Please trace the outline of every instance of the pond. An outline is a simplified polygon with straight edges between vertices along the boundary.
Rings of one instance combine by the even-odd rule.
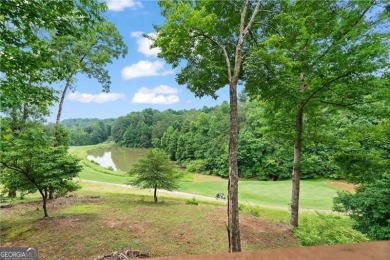
[[[117,147],[112,147],[99,149],[89,150],[88,153],[87,159],[91,161],[97,162],[101,166],[106,168],[111,167],[116,171],[127,172],[131,169],[132,165],[145,155],[148,149],[137,148],[133,148]]]

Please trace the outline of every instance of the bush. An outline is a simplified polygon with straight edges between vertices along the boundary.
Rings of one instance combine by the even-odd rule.
[[[187,200],[186,203],[186,204],[191,205],[197,205],[200,203],[196,200],[197,199],[193,197],[191,200]]]
[[[352,228],[353,222],[351,219],[346,218],[342,218],[338,216],[317,213],[317,216],[305,217],[301,220],[302,224],[297,228],[293,231],[300,241],[301,245],[306,246],[327,245],[352,243],[365,242],[369,240],[365,235],[357,231]]]
[[[351,215],[349,216],[356,221],[354,228],[355,228],[365,234],[372,239],[381,240],[386,240],[390,239],[390,178],[384,176],[383,178],[372,183],[366,184],[360,187],[354,195],[347,192],[339,192],[338,197],[334,198],[334,209],[341,212],[346,212]]]
[[[256,206],[247,205],[241,204],[239,204],[239,211],[241,211],[252,215],[258,217],[260,216],[260,211],[261,211],[260,207]]]
[[[206,169],[206,162],[203,160],[192,160],[194,161],[189,161],[186,166],[187,167],[187,171],[192,173],[197,172],[204,172]]]
[[[65,197],[68,193],[73,192],[79,189],[81,189],[81,185],[73,181],[69,180],[68,180],[64,182],[62,186],[58,188],[55,195],[57,196],[55,197]]]

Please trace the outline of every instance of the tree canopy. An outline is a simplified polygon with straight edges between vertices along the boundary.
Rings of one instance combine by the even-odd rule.
[[[281,130],[290,133],[294,133],[294,148],[293,183],[291,209],[291,222],[292,226],[298,226],[299,192],[299,185],[302,168],[302,150],[304,146],[304,140],[310,139],[311,133],[322,125],[327,124],[326,116],[334,110],[333,106],[340,108],[352,108],[358,105],[377,101],[377,93],[381,92],[383,73],[390,69],[389,43],[390,31],[388,25],[390,20],[385,1],[316,1],[281,1],[278,5],[279,12],[273,13],[271,18],[267,19],[256,46],[252,46],[251,51],[245,62],[246,89],[251,97],[256,97],[268,103],[272,108],[269,116],[274,118],[273,122],[288,125],[287,129],[279,124],[275,131]]]
[[[102,13],[106,9],[106,5],[96,0],[85,0],[77,1],[69,0],[61,1],[51,0],[45,1],[39,0],[27,1],[11,0],[2,2],[1,8],[0,27],[2,34],[0,41],[1,73],[0,108],[1,112],[10,108],[21,108],[24,103],[37,107],[41,113],[48,113],[48,107],[53,105],[56,98],[54,89],[49,85],[61,79],[66,72],[55,69],[61,66],[56,50],[51,48],[48,40],[54,36],[70,36],[78,37],[88,33],[89,29],[103,20]]]

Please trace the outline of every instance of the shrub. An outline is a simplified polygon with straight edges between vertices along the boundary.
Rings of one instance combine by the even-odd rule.
[[[203,160],[192,160],[194,161],[189,161],[186,166],[187,167],[187,171],[192,173],[197,172],[204,172],[206,169],[206,162]]]
[[[372,239],[382,240],[386,240],[390,239],[390,177],[384,177],[381,179],[361,186],[354,195],[347,192],[342,192],[338,193],[338,197],[334,198],[334,209],[341,212],[346,212],[351,215],[349,216],[356,221],[354,228],[355,228],[365,234]]]
[[[241,211],[252,215],[258,217],[260,216],[260,211],[261,211],[260,207],[256,206],[247,205],[241,204],[239,204],[239,211]]]
[[[301,245],[306,246],[341,244],[350,243],[365,242],[369,240],[365,235],[356,230],[352,229],[353,222],[351,219],[338,216],[317,213],[315,216],[305,217],[301,220],[301,225],[293,231],[300,241]]]
[[[198,205],[199,203],[194,196],[191,200],[187,200],[186,203],[186,204],[191,205]]]

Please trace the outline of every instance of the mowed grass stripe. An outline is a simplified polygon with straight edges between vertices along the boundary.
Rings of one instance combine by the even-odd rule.
[[[101,172],[84,165],[83,170],[80,172],[79,177],[80,179],[97,181],[104,182],[120,184],[127,184],[129,178],[124,176],[120,176],[108,174]]]
[[[290,179],[285,181],[270,182],[260,181],[239,181],[239,199],[241,203],[286,207],[287,210],[290,203],[291,193],[291,183]],[[326,184],[324,180],[319,181],[301,180],[300,208],[317,209],[331,209],[333,197],[336,195],[338,189],[335,188]],[[225,192],[227,195],[227,180],[222,181],[200,182],[191,182],[181,183],[179,190],[185,192],[207,196],[213,197],[218,192]]]

